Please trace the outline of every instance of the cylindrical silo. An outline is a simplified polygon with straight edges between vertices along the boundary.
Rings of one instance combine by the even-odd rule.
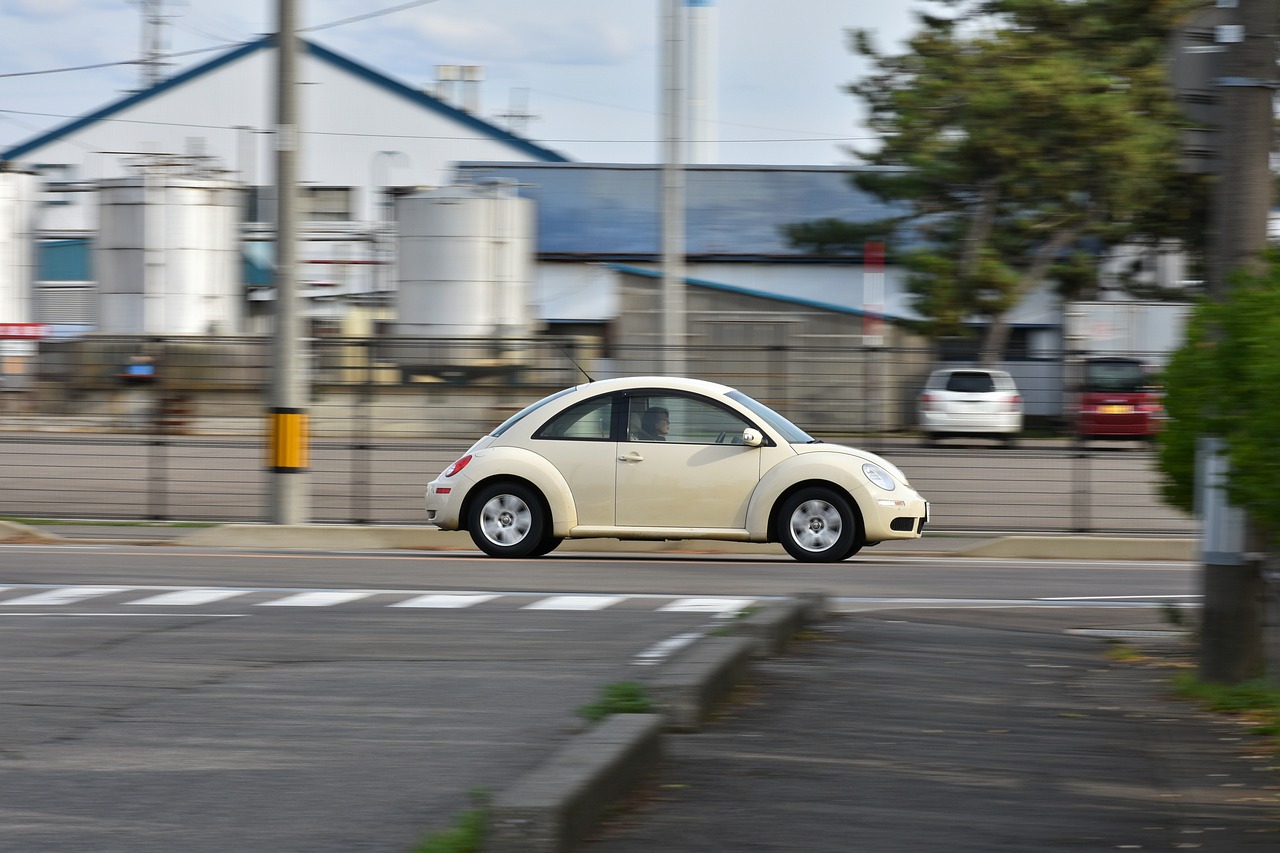
[[[491,184],[443,188],[404,197],[397,202],[399,244],[398,265],[397,330],[400,334],[445,337],[510,337],[527,335],[533,328],[529,303],[534,265],[534,202],[519,196],[512,182],[496,182]]]
[[[100,332],[122,334],[193,335],[234,333],[241,330],[243,311],[239,238],[239,189],[231,182],[173,175],[157,168],[136,176],[99,182],[100,221],[94,263],[99,290],[100,313],[97,326]]]
[[[33,174],[19,172],[0,172],[0,323],[27,323],[32,321],[32,294],[34,275],[34,247],[33,234],[37,179]]]

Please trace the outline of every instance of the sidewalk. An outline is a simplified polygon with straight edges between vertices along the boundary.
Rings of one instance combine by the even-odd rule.
[[[1182,660],[1181,639],[1137,639],[1151,656],[1140,663],[1110,663],[1102,640],[1068,633],[1092,612],[987,611],[865,613],[833,619],[782,656],[762,662],[735,702],[699,733],[668,737],[666,760],[655,781],[582,849],[591,853],[740,853],[747,851],[917,853],[1152,850],[1265,851],[1280,849],[1280,755],[1238,720],[1208,713],[1170,693],[1169,679]]]
[[[476,550],[466,531],[447,532],[424,526],[358,525],[304,525],[230,524],[201,527],[186,527],[162,523],[89,524],[48,522],[26,525],[0,521],[0,542],[20,539],[53,542],[140,544],[240,548],[274,548],[304,550]],[[1102,560],[1197,560],[1197,539],[1164,536],[1136,537],[1067,534],[1038,536],[1024,535],[999,536],[927,534],[920,539],[891,541],[863,549],[856,559],[937,555],[983,558]],[[622,541],[610,539],[567,540],[553,553],[618,552],[705,554],[732,554],[787,557],[781,545],[715,541]]]

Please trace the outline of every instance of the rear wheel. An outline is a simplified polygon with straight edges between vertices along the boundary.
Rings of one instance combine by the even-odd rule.
[[[780,505],[776,519],[777,535],[785,550],[798,562],[836,562],[853,555],[862,546],[857,519],[847,500],[833,490],[823,487],[811,487],[800,490],[788,498]]]
[[[490,556],[516,558],[541,555],[535,551],[550,540],[548,518],[540,495],[533,489],[521,483],[507,482],[493,484],[482,489],[471,505],[468,522],[468,530],[473,541],[479,549]],[[546,553],[558,544],[555,539],[553,545],[540,553]]]

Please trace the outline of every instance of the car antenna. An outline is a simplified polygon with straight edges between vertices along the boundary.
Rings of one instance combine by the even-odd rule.
[[[579,371],[587,378],[588,382],[594,382],[595,380],[578,363],[564,346],[560,344],[557,344],[562,352]]]

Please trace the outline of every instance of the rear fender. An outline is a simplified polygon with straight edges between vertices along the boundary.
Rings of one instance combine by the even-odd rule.
[[[469,516],[471,501],[480,488],[490,483],[508,479],[523,480],[541,493],[551,514],[553,536],[566,537],[577,524],[577,512],[569,486],[555,467],[542,457],[527,450],[511,447],[498,447],[477,455],[466,472],[474,480],[463,503],[460,525],[464,527]]]

